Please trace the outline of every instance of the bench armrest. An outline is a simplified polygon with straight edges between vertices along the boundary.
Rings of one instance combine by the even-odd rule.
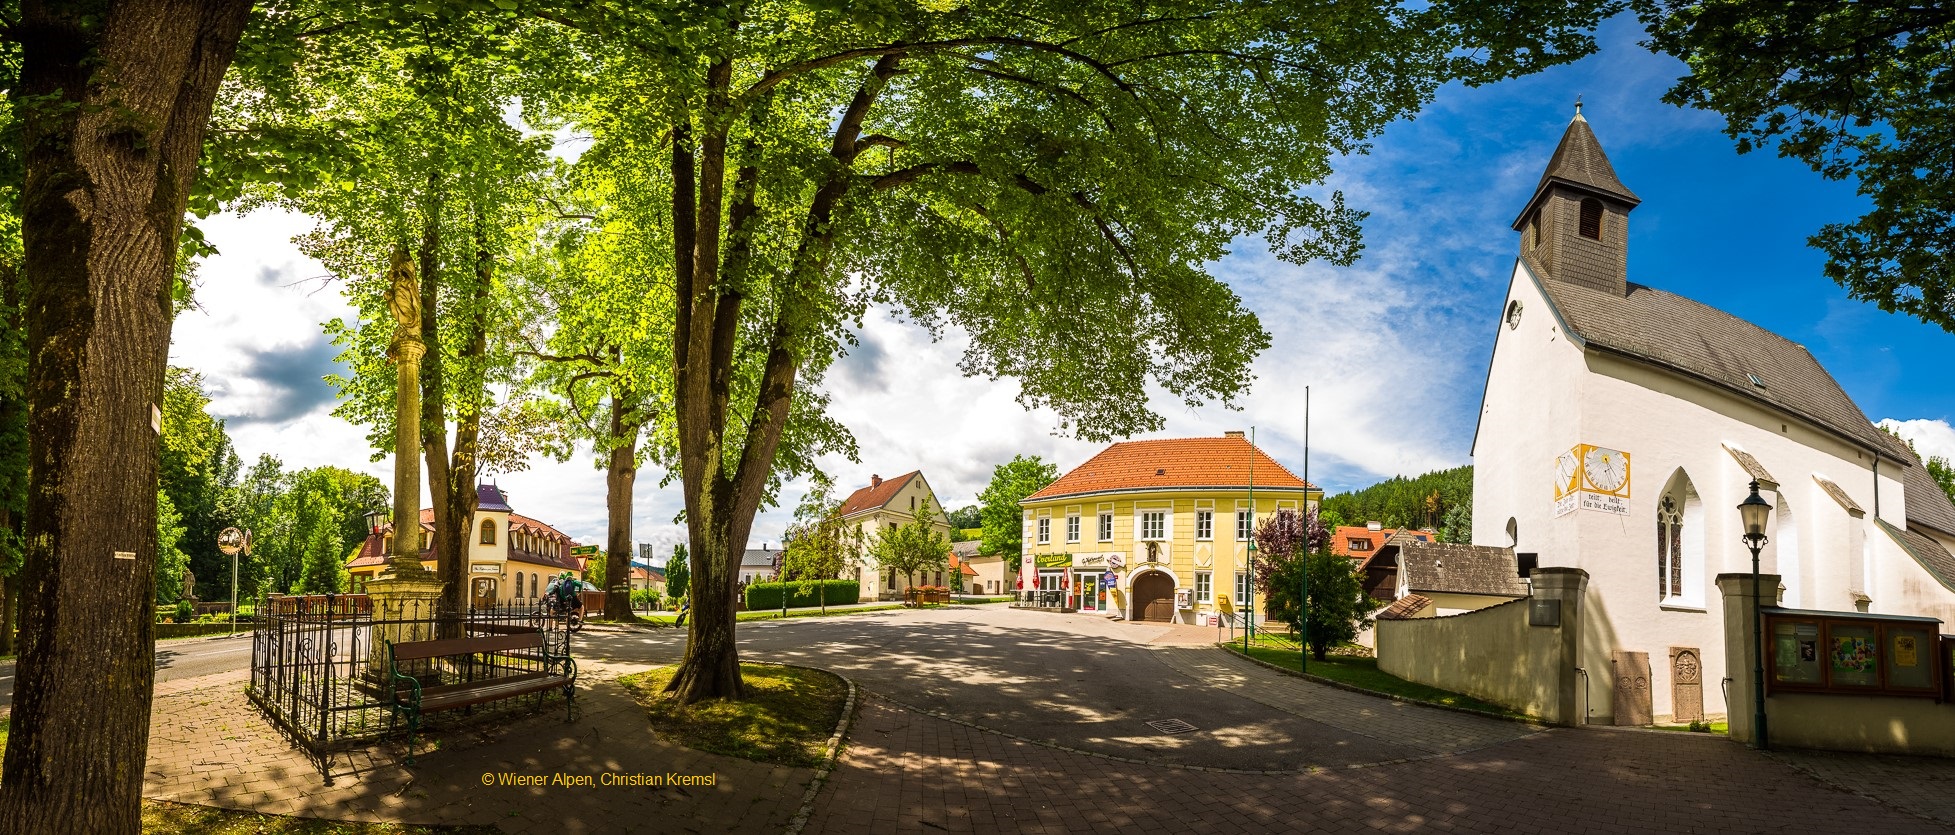
[[[422,684],[417,678],[401,673],[398,668],[394,653],[394,642],[388,641],[389,672],[393,686],[388,689],[394,696],[391,702],[398,703],[400,686],[404,683],[411,691],[410,704],[418,710],[422,695]]]
[[[576,663],[567,653],[559,655],[551,653],[546,643],[541,649],[544,659],[545,671],[556,674],[575,680],[577,671]]]

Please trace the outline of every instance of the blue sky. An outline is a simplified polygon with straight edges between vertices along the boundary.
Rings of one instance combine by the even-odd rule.
[[[1944,358],[1955,355],[1955,335],[1855,300],[1821,274],[1823,258],[1804,241],[1823,224],[1856,218],[1864,203],[1849,183],[1830,182],[1769,150],[1740,157],[1714,114],[1682,110],[1659,100],[1684,67],[1641,48],[1635,21],[1623,17],[1604,25],[1599,53],[1567,67],[1478,89],[1447,87],[1416,120],[1393,124],[1364,155],[1343,160],[1329,184],[1367,212],[1365,257],[1351,268],[1276,263],[1253,238],[1212,268],[1260,315],[1275,344],[1255,364],[1256,379],[1236,412],[1213,406],[1188,411],[1162,396],[1152,402],[1168,419],[1161,436],[1211,435],[1252,425],[1271,454],[1294,470],[1303,470],[1303,386],[1311,386],[1310,478],[1336,493],[1384,478],[1468,463],[1475,414],[1518,238],[1507,226],[1529,196],[1571,115],[1576,96],[1621,179],[1644,200],[1630,218],[1630,278],[1733,313],[1807,346],[1873,420],[1894,419],[1929,451],[1955,456],[1955,400]],[[247,460],[269,451],[295,467],[329,463],[384,474],[386,465],[369,462],[363,431],[329,415],[333,393],[318,379],[335,365],[317,323],[351,310],[288,240],[311,225],[301,216],[260,212],[205,223],[223,254],[203,266],[202,307],[178,321],[171,361],[205,371],[215,402]],[[964,337],[953,327],[941,343],[885,315],[872,314],[860,333],[862,349],[838,362],[827,380],[835,417],[856,432],[862,461],[822,461],[844,490],[919,467],[951,508],[974,501],[994,466],[1024,452],[1070,468],[1101,446],[1053,435],[1054,415],[1019,407],[1015,383],[962,378],[955,368]],[[584,541],[602,541],[605,521],[601,473],[589,455],[564,463],[537,461],[528,471],[498,476],[519,511],[548,521]],[[662,473],[647,471],[640,478],[633,533],[666,554],[683,530],[670,522],[681,504],[675,489],[657,489]],[[771,509],[756,519],[752,543],[777,542],[788,513]],[[793,482],[780,499],[790,509],[807,485]]]

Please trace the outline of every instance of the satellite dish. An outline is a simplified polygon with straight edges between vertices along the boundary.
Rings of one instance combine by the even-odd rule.
[[[228,527],[221,532],[216,540],[220,551],[227,556],[237,555],[245,546],[245,536],[240,530],[234,527]]]

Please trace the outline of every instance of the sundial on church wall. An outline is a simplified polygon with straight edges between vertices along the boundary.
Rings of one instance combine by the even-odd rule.
[[[1579,444],[1557,456],[1555,467],[1555,517],[1562,517],[1579,509],[1622,515],[1628,515],[1631,486],[1631,458],[1629,453],[1611,448],[1588,444]]]

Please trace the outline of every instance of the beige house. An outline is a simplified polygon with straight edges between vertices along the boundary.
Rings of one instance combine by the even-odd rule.
[[[934,528],[949,541],[950,530],[946,513],[920,471],[913,471],[887,480],[872,474],[870,484],[852,493],[842,504],[839,515],[852,537],[859,533],[854,570],[860,585],[860,600],[900,599],[912,585],[949,586],[950,576],[944,571],[920,573],[913,578],[878,569],[870,550],[881,530],[910,523],[918,511],[928,509],[935,518]]]
[[[962,585],[965,595],[991,595],[1010,594],[1013,590],[1007,586],[1005,559],[999,555],[984,555],[980,553],[981,541],[975,540],[952,543],[952,568],[963,578]]]
[[[497,484],[478,485],[477,507],[472,517],[467,543],[469,598],[471,607],[482,608],[510,604],[527,605],[538,599],[552,576],[567,571],[582,574],[578,559],[570,553],[576,544],[570,537],[544,522],[515,513]],[[393,542],[393,526],[387,523],[369,535],[347,567],[356,592],[383,571]],[[420,511],[422,565],[430,571],[435,570],[433,509],[425,508]]]

